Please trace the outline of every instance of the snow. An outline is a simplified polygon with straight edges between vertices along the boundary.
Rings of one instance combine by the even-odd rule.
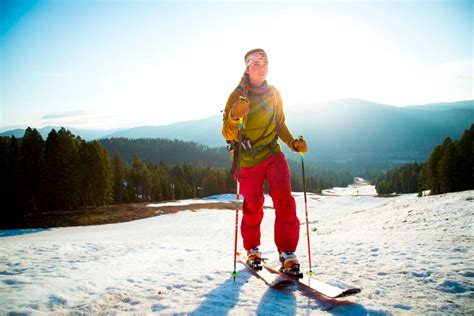
[[[200,314],[375,314],[474,314],[474,285],[473,226],[474,190],[419,198],[414,194],[383,198],[374,196],[374,187],[359,182],[347,188],[333,188],[330,195],[308,194],[308,202],[313,268],[319,280],[335,285],[354,285],[362,288],[362,293],[347,299],[354,303],[340,305],[317,299],[294,286],[286,290],[272,290],[238,264],[238,278],[234,284],[230,276],[233,269],[233,243],[235,212],[228,210],[204,210],[197,212],[186,211],[124,223],[96,226],[6,231],[0,231],[0,314],[15,313],[114,313],[119,312],[170,314],[183,313]],[[277,255],[273,240],[274,210],[266,209],[262,227],[262,248],[264,255],[277,264]],[[303,193],[294,193],[301,222],[301,236],[297,254],[305,270],[308,266]],[[177,205],[233,200],[234,196],[228,195],[199,200],[176,201]],[[271,200],[267,195],[265,205],[272,206]]]
[[[222,194],[220,195],[215,195],[203,198],[203,200],[210,201],[208,200],[225,201],[230,201],[235,202],[236,198],[235,194]],[[243,198],[241,195],[240,195],[239,196],[241,202]]]
[[[205,204],[212,203],[227,202],[231,202],[229,201],[235,202],[235,196],[234,194],[232,199],[229,199],[230,194],[225,194],[221,196],[214,196],[208,197],[201,199],[193,199],[179,200],[170,202],[166,202],[154,204],[149,204],[146,206],[151,207],[173,206],[184,206],[194,204]]]

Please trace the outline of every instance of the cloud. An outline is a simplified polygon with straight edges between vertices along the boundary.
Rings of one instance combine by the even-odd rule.
[[[69,111],[58,113],[47,114],[42,117],[43,120],[54,119],[56,119],[81,116],[87,115],[87,112],[82,110],[76,110],[72,111]]]
[[[51,125],[58,126],[62,126],[74,128],[95,129],[101,129],[111,127],[111,126],[115,128],[117,124],[121,126],[129,126],[126,124],[122,124],[120,115],[115,113],[95,111],[77,111],[73,111],[61,113],[58,113],[42,116],[42,125],[47,126]],[[129,117],[125,113],[122,117]]]

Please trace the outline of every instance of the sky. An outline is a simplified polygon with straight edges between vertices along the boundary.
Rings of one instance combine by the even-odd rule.
[[[402,106],[473,99],[473,1],[465,1],[216,1],[83,1],[10,1],[0,0],[0,128],[58,126],[98,129],[122,128],[146,125],[163,125],[221,114],[229,95],[237,85],[245,69],[243,58],[246,52],[257,47],[265,49],[269,58],[268,82],[281,91],[285,109],[336,99],[357,98],[390,105]]]

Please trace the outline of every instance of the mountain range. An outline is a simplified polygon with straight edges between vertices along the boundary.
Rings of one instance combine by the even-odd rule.
[[[295,136],[304,135],[309,147],[308,155],[310,159],[329,164],[373,165],[379,163],[388,165],[411,161],[425,161],[433,147],[439,144],[447,137],[458,139],[474,122],[474,100],[413,106],[399,107],[376,103],[358,99],[344,99],[304,105],[295,107],[285,106],[286,123]],[[161,126],[143,126],[120,130],[83,130],[71,128],[71,132],[87,140],[93,139],[119,137],[133,138],[164,138],[195,142],[212,147],[218,147],[226,144],[221,135],[222,117],[218,115],[198,120],[180,122]],[[17,129],[1,133],[0,136],[22,136],[25,130]],[[45,127],[39,130],[45,139],[52,127]]]

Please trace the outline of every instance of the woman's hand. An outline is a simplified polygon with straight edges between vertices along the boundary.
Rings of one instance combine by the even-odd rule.
[[[247,97],[241,96],[239,98],[234,104],[232,108],[230,113],[231,117],[235,120],[242,118],[248,114],[250,102]]]
[[[304,139],[300,138],[301,139],[295,139],[291,142],[291,146],[294,152],[306,153],[308,149],[306,141]]]

